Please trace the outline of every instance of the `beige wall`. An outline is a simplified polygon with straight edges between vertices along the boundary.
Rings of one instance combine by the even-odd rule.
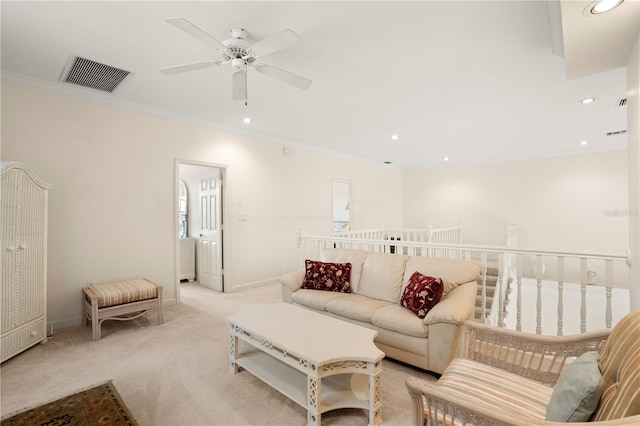
[[[429,170],[406,173],[404,187],[404,227],[424,227],[430,222],[437,226],[446,226],[461,222],[464,244],[505,245],[506,223],[511,222],[518,226],[518,246],[531,249],[566,251],[592,251],[625,254],[628,246],[627,187],[627,150],[585,154],[573,156]],[[617,286],[624,287],[628,285],[626,268],[619,267],[614,272]],[[578,265],[567,265],[567,279],[577,280]],[[598,282],[603,279],[602,265],[590,265],[590,269],[598,271]],[[524,274],[533,274],[533,264],[525,262]],[[545,265],[550,274],[555,270],[555,259]]]
[[[405,192],[404,225],[408,227],[424,227],[430,221],[437,227],[461,222],[463,227],[463,239],[465,243],[476,244],[503,245],[505,241],[505,224],[510,221],[518,225],[518,246],[552,250],[588,250],[610,252],[623,252],[627,249],[628,220],[625,214],[627,207],[627,151],[611,151],[572,156],[420,171],[405,174]]]
[[[144,276],[164,286],[166,299],[170,301],[176,297],[176,159],[227,165],[226,286],[229,290],[270,281],[297,266],[297,227],[308,233],[330,232],[331,228],[331,178],[349,179],[353,182],[354,227],[401,226],[402,174],[386,167],[289,146],[289,155],[282,154],[283,145],[181,121],[58,94],[2,81],[2,159],[24,162],[51,184],[49,222],[49,321],[60,327],[80,323],[80,289],[89,282],[99,283]],[[247,221],[238,221],[238,214],[246,215]]]

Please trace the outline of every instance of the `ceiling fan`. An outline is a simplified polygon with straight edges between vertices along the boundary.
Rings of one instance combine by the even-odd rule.
[[[172,18],[165,20],[170,24],[182,30],[217,50],[220,56],[220,60],[210,60],[158,69],[162,74],[171,75],[206,68],[216,67],[223,64],[231,63],[232,69],[232,91],[234,100],[247,100],[247,67],[252,66],[259,72],[301,89],[306,89],[311,85],[312,81],[306,78],[270,65],[256,62],[259,58],[289,47],[302,41],[300,37],[291,30],[286,29],[272,36],[252,44],[247,41],[248,33],[243,29],[234,29],[230,30],[232,38],[223,41],[219,41],[209,34],[184,18]]]

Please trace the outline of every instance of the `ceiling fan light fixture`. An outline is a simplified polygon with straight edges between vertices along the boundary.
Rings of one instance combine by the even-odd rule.
[[[595,15],[605,13],[617,7],[622,4],[625,0],[599,0],[589,4],[587,7],[590,13]]]
[[[247,67],[246,62],[242,59],[234,59],[231,61],[232,63],[233,74],[242,73],[246,73]]]

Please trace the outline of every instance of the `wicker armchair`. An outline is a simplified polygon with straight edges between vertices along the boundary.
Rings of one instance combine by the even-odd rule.
[[[594,351],[599,352],[597,368],[603,376],[604,389],[596,410],[588,421],[606,425],[640,425],[640,309],[622,318],[612,330],[605,330],[570,336],[543,336],[498,328],[468,321],[463,326],[457,356],[450,364],[437,382],[428,382],[413,378],[405,382],[412,401],[412,408],[415,425],[546,425],[563,424],[545,420],[546,411],[556,382],[565,367],[585,352]]]

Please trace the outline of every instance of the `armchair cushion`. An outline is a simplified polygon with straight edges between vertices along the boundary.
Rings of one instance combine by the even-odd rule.
[[[590,351],[581,355],[561,373],[552,393],[547,409],[546,420],[560,422],[581,422],[588,421],[597,407],[603,391],[604,382],[598,366],[598,352]]]
[[[545,418],[547,404],[552,392],[552,388],[530,379],[484,364],[464,358],[454,358],[440,378],[435,386],[451,395],[452,397],[467,401],[477,407],[481,407],[490,411],[497,411],[526,418],[530,420],[541,420]]]

